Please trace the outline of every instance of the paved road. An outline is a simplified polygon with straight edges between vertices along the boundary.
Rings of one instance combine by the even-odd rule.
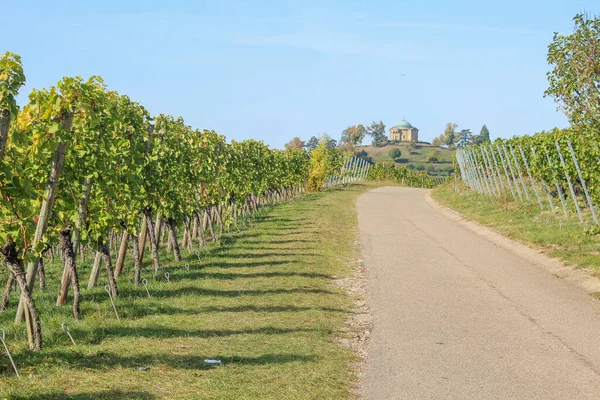
[[[375,189],[357,199],[363,256],[368,274],[368,301],[373,312],[374,324],[361,383],[361,396],[367,399],[600,399],[600,304],[583,290],[467,228],[427,202],[425,190],[394,187]]]

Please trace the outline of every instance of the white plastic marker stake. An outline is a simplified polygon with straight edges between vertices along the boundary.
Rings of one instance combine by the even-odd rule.
[[[198,261],[201,261],[201,255],[199,251],[196,251],[195,253],[198,259]]]
[[[170,276],[169,272],[165,272],[164,276],[166,277],[168,283],[169,282],[170,284]]]
[[[142,283],[144,286],[148,296],[148,298],[151,298],[151,296],[148,289],[148,283],[147,279],[144,278],[142,281]]]
[[[10,353],[5,341],[5,331],[2,329],[0,329],[1,334],[0,339],[1,340],[4,347],[6,353],[9,358],[9,359],[18,378],[21,380],[21,377],[18,371]]]
[[[73,345],[77,345],[76,344],[70,332],[68,324],[63,322],[61,325],[62,328],[67,334],[73,344]]]
[[[184,267],[185,267],[185,268],[189,273],[190,269],[190,265],[186,263]]]
[[[108,295],[112,305],[114,311],[118,321],[120,321],[120,317],[119,316],[113,299],[109,285],[106,285],[104,288]]]

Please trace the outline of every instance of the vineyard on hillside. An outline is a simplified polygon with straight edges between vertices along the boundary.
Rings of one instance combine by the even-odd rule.
[[[371,180],[378,180],[376,181],[389,180],[394,181],[403,186],[407,186],[421,188],[432,188],[445,182],[448,178],[439,176],[432,176],[425,172],[417,172],[410,168],[403,166],[397,166],[391,162],[377,162],[375,166],[368,171],[368,178]]]

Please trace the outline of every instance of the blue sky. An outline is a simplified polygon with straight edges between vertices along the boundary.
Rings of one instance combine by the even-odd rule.
[[[488,1],[480,0],[403,0],[335,1],[322,0],[192,1],[113,0],[95,1],[18,1],[3,3],[3,14],[10,16],[0,23],[1,52],[12,51],[22,55],[27,81],[19,104],[24,104],[31,89],[51,86],[64,76],[101,75],[109,87],[138,100],[155,115],[165,113],[181,116],[193,127],[213,129],[236,141],[254,137],[278,148],[295,136],[305,140],[324,131],[337,140],[342,130],[350,125],[382,120],[389,129],[405,117],[420,129],[420,139],[428,141],[442,132],[446,122],[454,122],[477,133],[485,122],[493,137],[509,137],[567,125],[566,119],[557,109],[552,99],[543,99],[547,73],[546,51],[554,32],[571,33],[573,16],[579,12],[598,13],[600,2],[571,0]]]

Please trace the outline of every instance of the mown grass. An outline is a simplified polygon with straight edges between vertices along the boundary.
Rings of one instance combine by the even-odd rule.
[[[15,295],[11,298],[11,308],[0,316],[0,327],[7,330],[7,341],[23,379],[17,380],[4,353],[0,353],[0,398],[21,399],[93,399],[159,399],[166,398],[189,399],[324,399],[347,398],[356,378],[351,365],[358,360],[349,349],[339,344],[337,338],[345,336],[343,324],[354,311],[351,298],[331,280],[348,275],[352,268],[350,262],[356,255],[357,221],[353,201],[368,186],[354,186],[348,189],[312,195],[268,209],[240,233],[225,234],[218,243],[203,251],[201,263],[192,253],[179,263],[174,262],[170,254],[162,252],[163,273],[169,271],[171,281],[151,275],[149,259],[144,270],[152,297],[148,299],[144,288],[133,284],[132,264],[128,262],[119,283],[120,296],[115,303],[122,319],[118,323],[103,287],[105,278],[92,290],[83,289],[82,321],[73,321],[70,305],[54,307],[61,266],[48,265],[49,288],[44,292],[36,290],[35,295],[42,318],[45,348],[40,352],[28,351],[23,326],[13,326]],[[86,283],[91,261],[89,255],[84,265],[79,265],[82,281]],[[67,321],[77,345],[73,346],[60,326]],[[223,364],[215,366],[205,363],[204,359],[219,359]],[[190,272],[183,267],[190,263]]]
[[[544,198],[545,210],[541,211],[537,204],[521,203],[508,197],[498,198],[479,194],[461,184],[450,183],[436,188],[432,193],[433,198],[441,204],[457,211],[467,218],[488,226],[508,236],[540,249],[550,256],[560,258],[570,264],[580,267],[587,267],[597,272],[600,268],[600,241],[598,235],[585,233],[594,225],[589,211],[584,210],[584,225],[579,222],[576,212],[571,203],[570,218],[564,216],[559,199],[555,199],[555,208],[556,214],[552,213],[548,206],[548,202]]]

